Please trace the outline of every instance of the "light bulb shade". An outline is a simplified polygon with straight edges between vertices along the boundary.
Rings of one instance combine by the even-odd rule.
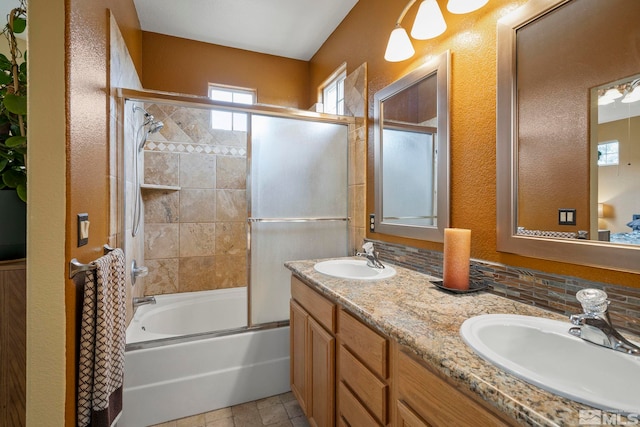
[[[619,98],[623,96],[621,92],[616,88],[611,88],[607,90],[603,96],[603,97],[614,100]]]
[[[389,39],[384,57],[388,62],[397,62],[405,60],[413,56],[415,52],[408,35],[405,29],[398,25],[397,25],[391,33]]]
[[[446,30],[447,26],[441,11],[436,0],[424,0],[421,3],[414,22],[411,32],[411,36],[416,39],[423,40],[434,38],[442,34]]]
[[[463,14],[467,13],[472,12],[479,9],[488,3],[488,0],[449,0],[447,6],[448,11],[454,14]]]
[[[621,101],[623,103],[630,103],[640,101],[640,89],[637,88],[639,87],[635,87],[631,92],[627,93]]]
[[[605,208],[604,203],[599,203],[597,204],[598,218],[604,218],[605,216]]]
[[[607,105],[612,103],[616,100],[603,96],[600,96],[598,99],[598,105],[602,106],[603,105]]]

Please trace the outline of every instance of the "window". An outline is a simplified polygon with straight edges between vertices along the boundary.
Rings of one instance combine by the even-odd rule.
[[[209,97],[214,100],[228,102],[243,104],[251,104],[255,103],[255,90],[209,84]],[[247,131],[247,118],[245,113],[234,112],[219,110],[213,110],[211,113],[211,125],[213,129],[241,131]]]
[[[319,98],[318,102],[322,105],[322,112],[339,115],[344,115],[344,83],[346,76],[346,63],[343,63],[320,87],[319,94]]]
[[[609,141],[598,144],[598,166],[618,165],[619,161],[619,142],[616,140],[612,141]]]

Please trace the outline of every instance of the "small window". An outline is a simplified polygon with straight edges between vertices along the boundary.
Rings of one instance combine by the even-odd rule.
[[[344,83],[346,76],[346,64],[342,64],[320,87],[319,94],[319,98],[318,102],[322,105],[322,112],[339,115],[344,115]]]
[[[239,88],[224,86],[209,84],[209,97],[214,100],[228,102],[243,104],[255,104],[255,91],[250,89]],[[218,110],[213,110],[211,113],[211,125],[213,129],[241,131],[247,131],[247,118],[245,113],[234,112]]]
[[[598,166],[619,165],[619,142],[616,140],[612,141],[609,141],[598,144]]]

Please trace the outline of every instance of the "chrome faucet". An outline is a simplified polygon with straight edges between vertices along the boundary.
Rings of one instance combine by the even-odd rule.
[[[134,310],[139,306],[143,305],[152,304],[156,304],[156,301],[154,296],[147,296],[143,297],[134,297],[132,301]]]
[[[360,252],[356,252],[356,256],[363,257],[367,258],[367,266],[372,268],[383,269],[386,267],[378,260],[378,253],[374,251],[374,247],[372,242],[366,242],[362,247],[365,251],[364,253]]]
[[[575,327],[570,328],[569,333],[592,343],[618,351],[636,356],[640,356],[640,347],[632,343],[622,336],[612,325],[607,308],[610,302],[607,299],[607,294],[603,291],[596,289],[582,289],[575,296],[582,305],[584,313],[571,315],[570,320]]]

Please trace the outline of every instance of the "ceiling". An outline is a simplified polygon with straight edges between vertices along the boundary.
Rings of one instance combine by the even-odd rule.
[[[313,56],[357,2],[358,0],[160,0],[134,0],[142,30],[257,52],[307,61]]]

